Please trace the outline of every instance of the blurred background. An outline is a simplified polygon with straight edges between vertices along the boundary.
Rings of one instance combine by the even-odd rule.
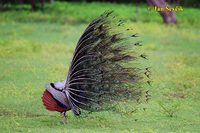
[[[20,0],[0,0],[0,85],[0,132],[67,132],[151,132],[173,132],[180,133],[187,132],[195,133],[200,132],[200,75],[200,17],[199,0],[137,0],[133,1],[129,0]],[[152,73],[151,78],[153,82],[149,87],[151,98],[148,104],[142,104],[140,108],[135,111],[135,107],[128,103],[124,103],[119,112],[108,111],[95,113],[85,116],[77,118],[70,111],[68,114],[69,123],[66,125],[60,125],[60,117],[58,113],[46,111],[42,104],[41,98],[45,83],[47,83],[65,79],[72,55],[77,42],[83,31],[90,22],[104,12],[109,10],[113,10],[117,17],[123,19],[127,22],[127,26],[132,28],[134,33],[138,34],[143,44],[143,49],[150,59],[146,62],[151,65]],[[166,7],[172,11],[161,10]],[[130,109],[134,110],[131,114]]]

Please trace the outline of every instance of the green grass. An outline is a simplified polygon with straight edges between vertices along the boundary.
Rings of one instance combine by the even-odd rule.
[[[199,33],[199,20],[197,17],[200,11],[197,9],[186,9],[181,14],[177,14],[179,23],[177,26],[167,26],[163,24],[160,16],[156,13],[149,15],[145,6],[140,7],[141,13],[137,23],[134,19],[134,6],[130,5],[126,5],[91,3],[92,4],[80,3],[67,3],[65,4],[57,3],[54,5],[48,5],[44,13],[40,12],[29,12],[28,10],[20,11],[13,9],[18,7],[13,7],[11,11],[7,11],[0,14],[0,85],[0,132],[53,132],[51,133],[59,132],[86,132],[149,132],[158,133],[162,132],[166,133],[171,132],[181,133],[186,132],[196,133],[200,132],[200,103],[200,56]],[[41,97],[45,84],[51,82],[64,79],[66,76],[70,61],[77,41],[89,21],[108,9],[115,9],[116,13],[121,17],[129,20],[128,24],[140,35],[144,45],[144,49],[151,59],[146,63],[150,63],[153,73],[152,77],[153,83],[150,89],[152,97],[149,103],[145,105],[145,112],[142,107],[136,112],[132,114],[121,114],[109,111],[105,112],[92,113],[88,116],[76,117],[70,112],[68,112],[68,125],[61,125],[59,113],[54,112],[50,112],[44,109],[41,101]],[[25,6],[25,9],[29,7]]]

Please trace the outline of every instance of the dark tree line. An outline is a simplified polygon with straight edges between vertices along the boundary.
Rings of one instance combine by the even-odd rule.
[[[42,9],[43,11],[44,7],[44,4],[46,0],[0,0],[0,8],[5,8],[7,5],[12,4],[30,4],[32,9],[33,11],[34,9],[34,11],[38,9]],[[38,5],[39,3],[39,7]]]
[[[26,3],[26,4],[30,3],[30,1],[35,4],[36,3],[41,3],[41,1],[43,1],[43,3],[46,2],[59,1],[66,2],[64,1],[77,2],[92,2],[96,1],[101,2],[108,2],[123,3],[138,3],[138,2],[139,1],[139,3],[147,3],[145,2],[148,0],[0,0],[0,4],[10,3],[14,4],[21,3]],[[167,3],[172,4],[177,4],[175,5],[179,4],[184,6],[195,7],[200,7],[200,3],[199,0],[165,0]]]
[[[147,0],[54,0],[57,1],[64,1],[79,2],[92,2],[96,1],[101,2],[108,2],[123,3],[137,3],[139,1],[141,3],[146,3]],[[184,6],[195,7],[200,7],[200,3],[199,0],[166,0],[167,3],[172,4],[177,4],[175,5],[179,4]]]

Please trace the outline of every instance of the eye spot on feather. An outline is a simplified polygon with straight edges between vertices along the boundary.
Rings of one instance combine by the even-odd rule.
[[[137,46],[142,46],[141,42],[138,42],[133,45]]]
[[[148,60],[147,55],[143,54],[142,54],[139,56],[145,59]]]
[[[130,36],[132,37],[138,37],[137,33],[132,35]]]

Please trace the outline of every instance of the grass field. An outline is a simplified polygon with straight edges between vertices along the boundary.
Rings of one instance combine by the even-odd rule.
[[[163,24],[161,18],[156,12],[150,13],[145,9],[148,8],[142,5],[139,11],[139,16],[135,17],[135,6],[131,5],[125,5],[93,3],[89,4],[83,3],[56,3],[53,5],[47,5],[44,13],[40,12],[30,12],[27,5],[22,8],[25,10],[18,10],[22,7],[12,7],[11,11],[0,12],[0,73],[0,132],[34,132],[36,133],[41,132],[56,133],[65,132],[69,133],[78,132],[84,133],[95,132],[129,132],[166,133],[170,132],[181,133],[196,133],[200,132],[200,60],[200,45],[199,18],[200,10],[196,9],[186,9],[181,13],[177,13],[177,17],[179,22],[177,26],[167,26]],[[149,62],[153,72],[152,77],[153,83],[150,89],[152,97],[149,103],[145,106],[146,110],[140,109],[133,114],[125,115],[109,111],[105,112],[93,113],[86,117],[75,117],[72,112],[68,112],[68,125],[60,125],[60,117],[59,113],[46,111],[41,102],[41,97],[45,84],[51,82],[64,79],[66,75],[76,42],[87,25],[87,23],[103,12],[109,9],[115,11],[118,16],[127,19],[129,26],[133,28],[143,42],[145,51],[149,56]]]

